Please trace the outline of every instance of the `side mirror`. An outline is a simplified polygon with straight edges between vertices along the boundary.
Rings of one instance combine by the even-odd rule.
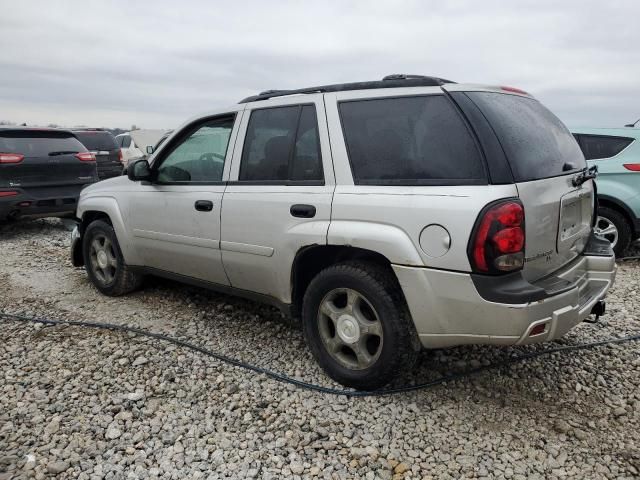
[[[150,145],[149,144],[146,148],[146,153],[150,155],[153,154],[154,150],[154,147]]]
[[[128,178],[132,181],[151,181],[151,170],[148,161],[145,159],[141,159],[132,163],[127,166],[127,174]]]

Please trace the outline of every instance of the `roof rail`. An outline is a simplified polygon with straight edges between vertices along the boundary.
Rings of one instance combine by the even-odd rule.
[[[431,86],[440,86],[447,83],[456,83],[452,81],[437,77],[417,75],[401,74],[386,75],[381,81],[374,81],[334,84],[315,87],[309,87],[300,89],[284,90],[268,90],[255,95],[243,99],[238,103],[246,103],[263,100],[276,97],[299,94],[334,92],[369,89],[410,87]]]

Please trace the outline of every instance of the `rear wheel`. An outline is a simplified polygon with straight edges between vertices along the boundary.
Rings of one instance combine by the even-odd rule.
[[[618,257],[622,256],[630,244],[632,235],[631,230],[631,226],[622,213],[607,207],[598,207],[598,215],[594,229],[596,234],[605,238],[610,242],[615,253]]]
[[[399,286],[394,276],[388,269],[373,263],[355,262],[332,266],[320,272],[310,283],[303,300],[303,328],[306,340],[314,357],[330,377],[348,387],[371,390],[382,387],[411,367],[415,361],[420,347],[415,330]]]
[[[105,295],[116,296],[128,293],[138,288],[142,282],[142,276],[131,271],[124,261],[113,227],[108,223],[102,220],[96,220],[89,225],[83,234],[83,252],[85,267],[89,277],[95,287]]]

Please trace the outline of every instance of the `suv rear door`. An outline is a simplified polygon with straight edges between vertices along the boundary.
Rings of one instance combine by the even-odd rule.
[[[24,188],[74,185],[91,183],[97,181],[95,161],[83,161],[75,155],[80,152],[87,152],[86,148],[68,131],[25,129],[0,129],[0,153],[17,155],[14,161],[0,163],[0,187],[17,187]]]
[[[585,159],[574,137],[559,119],[535,99],[527,95],[494,91],[468,91],[463,94],[480,110],[493,129],[508,161],[518,191],[518,195],[524,206],[526,230],[524,277],[530,281],[534,281],[550,274],[579,255],[588,241],[592,226],[594,203],[594,186],[591,180],[577,186],[573,184],[573,178],[586,168]]]
[[[291,290],[291,265],[299,249],[304,246],[325,243],[330,219],[334,181],[323,100],[321,93],[302,96],[247,103],[242,121],[228,186],[224,194],[222,214],[222,257],[225,270],[233,287],[262,293],[289,303]]]
[[[120,160],[119,151],[120,150],[115,138],[110,132],[101,130],[74,131],[75,135],[96,158],[99,177],[103,179],[121,175],[123,166]]]

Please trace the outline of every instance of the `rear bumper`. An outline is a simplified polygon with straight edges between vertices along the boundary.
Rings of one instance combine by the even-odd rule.
[[[503,303],[490,301],[482,297],[469,274],[421,268],[394,265],[393,267],[402,287],[421,342],[426,348],[439,348],[465,344],[494,344],[507,345],[537,343],[559,338],[585,319],[597,303],[604,298],[615,279],[616,267],[614,256],[594,255],[583,255],[554,274],[555,279],[565,283],[564,287],[541,299],[519,303]],[[539,333],[532,335],[532,330],[542,324],[545,329]]]
[[[62,216],[71,215],[75,212],[80,192],[85,185],[66,185],[68,186],[47,187],[20,189],[22,188],[11,188],[7,190],[17,191],[18,195],[7,197],[0,197],[0,219],[8,218]]]

